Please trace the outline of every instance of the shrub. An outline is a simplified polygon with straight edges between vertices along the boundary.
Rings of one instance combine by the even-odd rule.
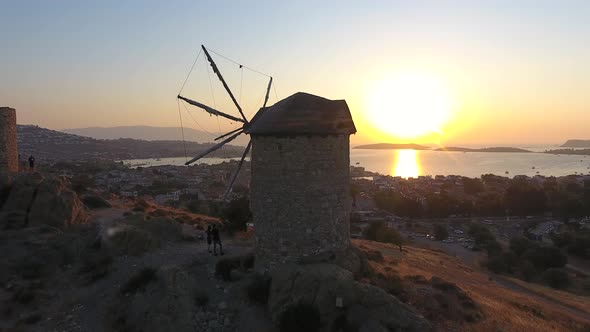
[[[112,206],[110,203],[101,197],[94,195],[86,195],[82,197],[82,200],[86,207],[91,208],[89,209],[109,208]]]
[[[520,266],[520,274],[523,280],[527,281],[528,282],[532,280],[534,280],[533,279],[537,273],[537,272],[534,266],[531,262],[527,260]]]
[[[518,237],[514,237],[510,239],[510,242],[509,247],[512,252],[519,256],[523,255],[526,251],[532,248],[536,248],[538,246],[535,243],[522,236]]]
[[[267,304],[270,291],[271,282],[271,278],[267,275],[257,274],[252,281],[248,284],[247,288],[247,292],[248,298],[250,302],[262,305],[266,305]]]
[[[529,260],[534,264],[536,268],[544,270],[550,268],[561,268],[567,264],[567,257],[556,247],[539,246],[533,249],[529,249],[524,255],[525,258]]]
[[[254,256],[253,252],[242,257],[241,261],[241,265],[244,270],[248,270],[254,268],[255,260],[255,254]]]
[[[386,243],[391,243],[399,245],[403,244],[402,243],[402,237],[396,230],[387,227],[383,221],[380,221],[371,223],[364,231],[363,234],[365,238],[374,241]]]
[[[157,276],[156,275],[156,269],[150,267],[146,267],[139,271],[134,275],[122,286],[120,290],[120,294],[124,295],[125,294],[131,294],[135,293],[140,290],[145,292],[145,287],[150,283],[156,280]]]
[[[207,293],[205,291],[199,290],[195,292],[195,304],[198,306],[203,306],[207,305],[209,301],[209,297]]]
[[[109,274],[111,270],[113,259],[109,254],[104,251],[100,251],[96,252],[88,252],[83,258],[79,273],[88,275],[89,282],[93,282],[103,278]]]
[[[489,256],[501,254],[502,250],[502,248],[500,244],[494,239],[485,243],[484,246]]]
[[[554,268],[550,268],[543,273],[543,278],[547,283],[550,287],[554,288],[559,289],[567,287],[570,283],[569,277],[567,272],[563,269]]]
[[[237,231],[246,231],[247,227],[247,222],[251,219],[252,215],[249,206],[249,199],[244,196],[230,201],[227,207],[222,210],[223,217],[227,222],[227,227],[228,231],[232,232]]]
[[[504,261],[503,256],[499,255],[495,256],[490,256],[487,261],[486,264],[487,268],[491,271],[495,273],[503,273],[507,272],[507,267]]]
[[[225,258],[221,259],[216,263],[215,270],[215,274],[220,277],[225,281],[232,281],[231,275],[231,271],[236,268],[240,268],[240,259],[233,257],[231,258]]]
[[[436,240],[444,240],[448,238],[449,234],[446,227],[437,224],[434,228],[434,235]]]
[[[319,310],[313,305],[303,303],[299,303],[290,306],[281,314],[279,325],[279,330],[282,332],[298,332],[302,331],[311,332],[315,332],[320,330],[321,323]]]

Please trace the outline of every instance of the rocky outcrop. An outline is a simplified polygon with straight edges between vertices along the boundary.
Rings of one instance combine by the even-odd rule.
[[[273,272],[268,308],[274,323],[278,325],[285,310],[290,307],[301,303],[313,306],[319,310],[321,319],[322,330],[331,331],[336,326],[340,328],[346,327],[353,330],[366,331],[392,330],[399,331],[427,331],[432,329],[430,323],[396,298],[377,287],[355,281],[352,273],[333,264],[316,264],[312,265],[300,265],[284,266]]]
[[[0,228],[4,229],[11,228],[20,228],[43,225],[47,225],[63,229],[75,224],[85,223],[86,215],[84,211],[84,206],[75,192],[68,188],[67,181],[61,178],[52,176],[43,176],[38,173],[19,175],[8,188],[4,188],[6,199],[0,210]]]

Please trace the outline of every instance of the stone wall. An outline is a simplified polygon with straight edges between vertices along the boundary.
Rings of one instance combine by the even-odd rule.
[[[0,173],[11,172],[18,172],[18,157],[17,144],[16,121],[16,113],[15,109],[7,107],[0,107]]]
[[[295,262],[327,254],[344,252],[350,245],[349,219],[351,202],[349,183],[349,135],[328,135],[326,136],[303,136],[287,137],[253,136],[252,156],[251,203],[256,240],[256,254],[257,268],[271,269],[277,264]]]

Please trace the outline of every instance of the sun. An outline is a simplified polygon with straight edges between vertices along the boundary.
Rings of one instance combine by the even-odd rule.
[[[388,135],[403,139],[418,138],[433,134],[442,134],[443,125],[449,120],[453,102],[449,90],[443,81],[430,74],[417,71],[409,71],[395,73],[375,84],[368,94],[367,110],[369,122],[377,129]]]

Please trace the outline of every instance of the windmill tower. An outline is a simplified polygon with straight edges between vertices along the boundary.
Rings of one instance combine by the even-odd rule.
[[[18,172],[18,158],[17,143],[16,120],[16,113],[15,109],[8,107],[0,107],[0,173],[11,173]]]
[[[296,262],[303,258],[332,253],[336,254],[346,251],[350,247],[349,219],[351,203],[349,181],[349,136],[357,131],[345,100],[331,100],[305,93],[297,93],[266,108],[272,79],[270,79],[263,107],[248,121],[206,49],[202,47],[206,56],[243,118],[235,117],[179,95],[178,98],[203,109],[209,113],[242,123],[242,127],[216,138],[224,140],[186,163],[191,163],[226,144],[243,133],[251,135],[251,139],[246,148],[226,194],[230,191],[247,154],[252,148],[251,165],[251,206],[255,231],[257,266],[268,270],[279,264]]]

